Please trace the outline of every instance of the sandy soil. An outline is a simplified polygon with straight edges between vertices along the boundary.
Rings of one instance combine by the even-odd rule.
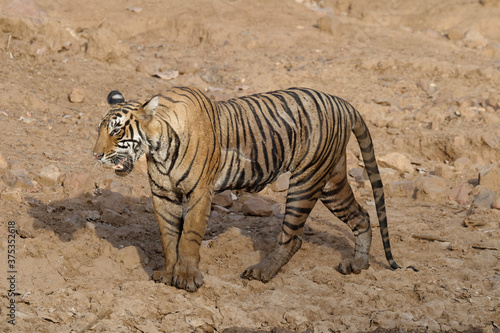
[[[500,210],[490,207],[500,205],[500,172],[497,165],[500,155],[500,3],[496,0],[428,0],[414,1],[326,0],[319,5],[309,1],[225,0],[173,1],[52,1],[0,1],[0,131],[1,135],[0,184],[0,332],[352,332],[383,331],[436,332],[441,331],[500,332]],[[353,234],[319,204],[306,223],[303,247],[269,284],[239,279],[245,267],[256,263],[275,246],[285,194],[267,189],[257,195],[269,201],[276,212],[269,218],[243,216],[240,202],[235,202],[229,214],[213,212],[201,253],[201,269],[206,283],[197,293],[190,293],[150,281],[151,272],[162,267],[163,255],[143,164],[124,180],[95,164],[91,152],[96,136],[96,126],[107,109],[105,98],[115,88],[130,98],[145,97],[176,85],[195,85],[217,100],[292,86],[307,86],[343,97],[356,106],[369,124],[379,158],[386,161],[382,173],[386,187],[389,227],[395,260],[406,269],[391,272],[384,258],[378,227],[374,221],[374,238],[370,268],[359,275],[344,276],[336,271],[337,263],[353,252]],[[350,180],[359,199],[374,218],[370,188],[360,171],[359,149],[353,143],[349,149]],[[10,293],[8,257],[9,224],[15,224],[15,296]],[[9,301],[15,300],[15,326],[9,324]]]

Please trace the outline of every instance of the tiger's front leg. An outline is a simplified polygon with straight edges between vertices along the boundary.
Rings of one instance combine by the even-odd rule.
[[[154,281],[171,285],[172,283],[173,273],[174,267],[177,261],[177,250],[179,239],[181,234],[183,219],[182,196],[183,195],[171,192],[164,192],[160,194],[153,192],[153,202],[155,210],[155,214],[158,222],[165,259],[165,266],[164,270],[155,271],[152,277]]]
[[[200,251],[201,244],[206,230],[207,220],[210,213],[212,194],[210,190],[194,190],[188,198],[188,202],[185,219],[181,236],[178,245],[178,258],[174,268],[172,284],[178,288],[193,292],[197,290],[203,283],[203,279],[200,271],[199,271]]]

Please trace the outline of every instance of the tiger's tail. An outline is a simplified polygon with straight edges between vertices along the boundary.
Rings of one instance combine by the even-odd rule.
[[[354,109],[355,122],[352,130],[358,142],[367,173],[371,184],[382,238],[386,258],[391,268],[396,269],[401,268],[394,260],[392,254],[390,244],[386,211],[385,206],[385,199],[383,186],[376,159],[372,139],[368,129],[360,114]]]

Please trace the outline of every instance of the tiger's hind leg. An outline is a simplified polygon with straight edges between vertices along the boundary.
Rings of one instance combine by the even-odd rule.
[[[329,180],[326,185],[321,196],[321,200],[326,207],[336,216],[350,227],[353,232],[355,239],[355,250],[354,257],[344,259],[339,265],[338,269],[340,273],[345,274],[355,273],[356,274],[369,267],[369,253],[372,237],[372,232],[368,213],[359,205],[354,196],[347,179],[345,157],[336,165],[334,177]]]
[[[285,215],[282,224],[282,229],[276,249],[258,264],[247,268],[241,275],[242,278],[259,280],[265,283],[271,280],[277,274],[281,267],[285,265],[300,248],[302,244],[301,234],[307,218],[310,212],[319,198],[324,182],[317,182],[317,180],[308,180],[305,184],[297,185],[301,179],[293,179],[292,175],[287,197]]]

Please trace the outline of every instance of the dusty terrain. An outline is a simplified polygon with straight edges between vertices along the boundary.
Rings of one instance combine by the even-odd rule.
[[[370,331],[435,332],[499,332],[500,317],[500,143],[500,3],[496,0],[430,0],[414,1],[326,0],[321,3],[288,0],[100,1],[1,1],[0,21],[0,196],[0,332],[366,332]],[[369,185],[361,173],[358,148],[352,142],[349,147],[350,180],[356,195],[373,217],[374,233],[370,268],[359,275],[343,276],[335,270],[339,262],[353,251],[353,238],[349,229],[318,204],[308,220],[302,248],[274,279],[267,284],[239,279],[240,273],[248,266],[256,263],[274,247],[286,193],[267,189],[256,195],[268,201],[275,212],[269,217],[253,217],[242,214],[240,205],[249,195],[240,193],[229,212],[213,211],[201,253],[201,269],[206,283],[196,294],[152,282],[150,275],[164,263],[143,163],[127,178],[117,178],[112,171],[96,165],[91,153],[96,137],[96,126],[107,109],[105,98],[110,90],[118,89],[128,98],[146,97],[176,85],[195,85],[217,100],[292,86],[307,86],[345,98],[358,108],[371,129],[386,189],[390,233],[395,260],[405,269],[391,272],[384,257]],[[15,225],[15,260],[8,262],[9,237],[9,224]],[[9,303],[15,300],[15,326],[9,324]],[[11,267],[15,269],[15,292],[10,285]]]

